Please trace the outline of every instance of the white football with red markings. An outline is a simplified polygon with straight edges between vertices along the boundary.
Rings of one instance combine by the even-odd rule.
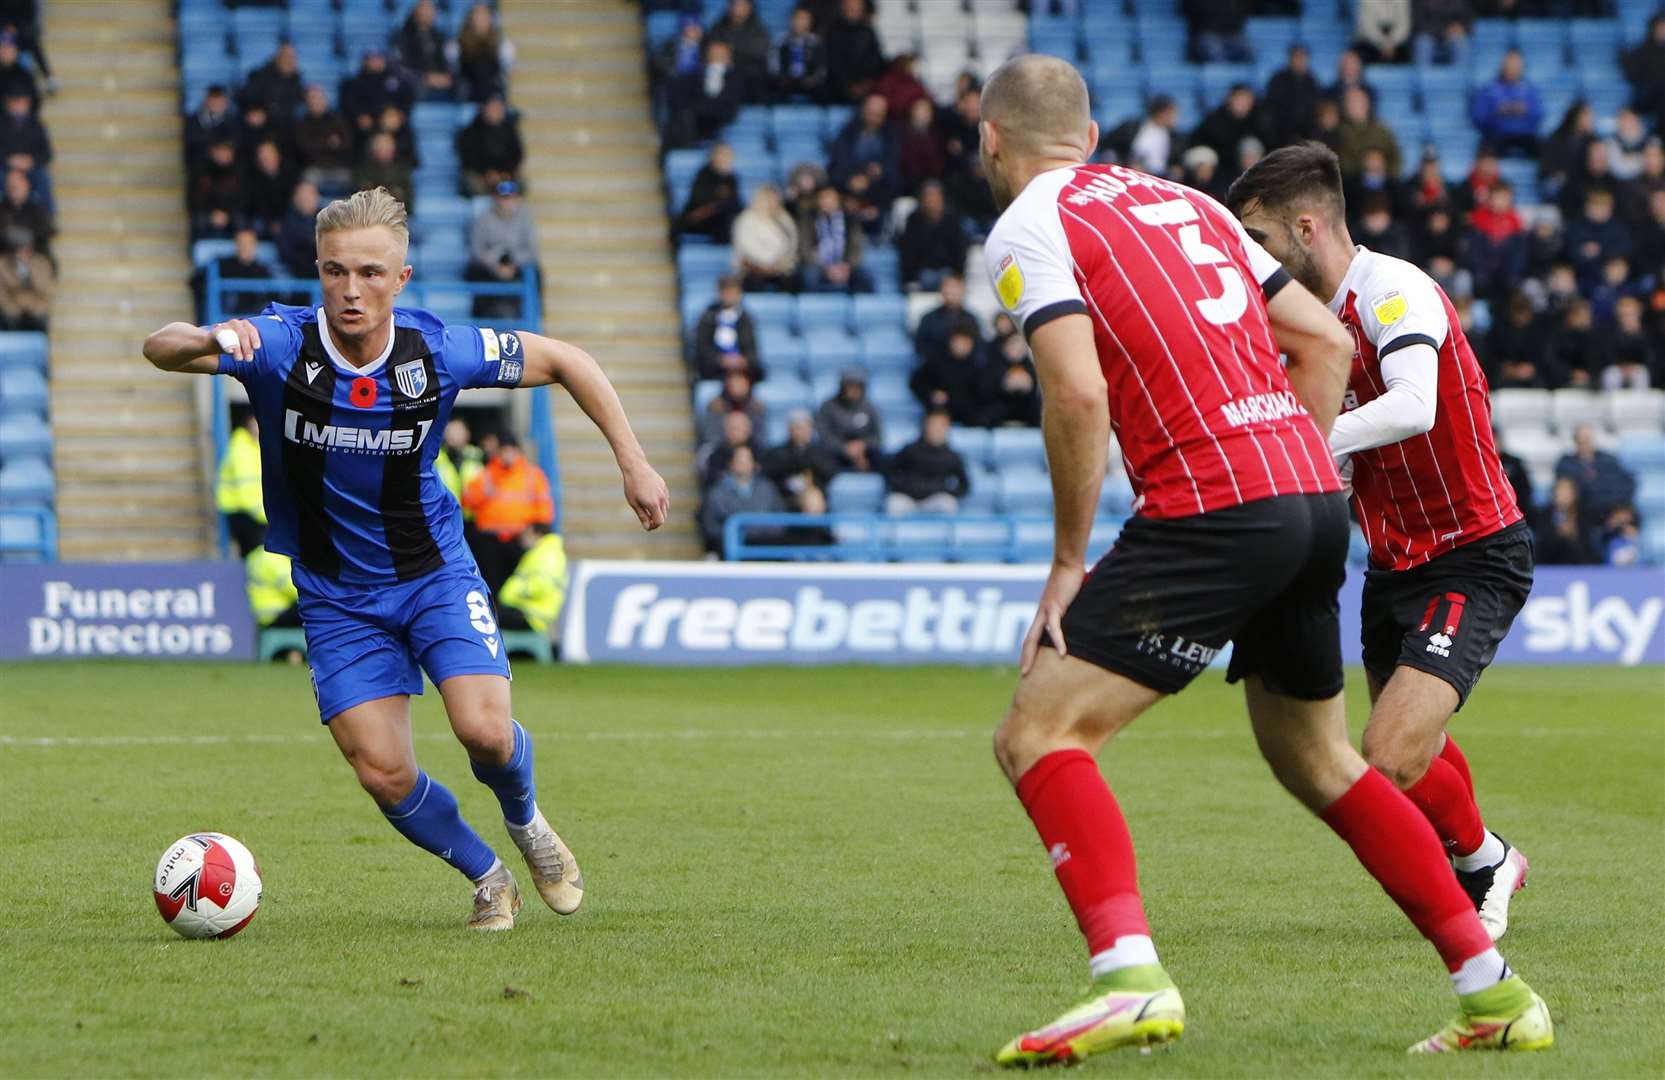
[[[187,835],[169,846],[157,864],[153,887],[155,903],[164,920],[184,937],[194,939],[227,938],[239,933],[252,919],[261,900],[262,886],[259,869],[250,850],[238,840],[220,833],[204,832]]]

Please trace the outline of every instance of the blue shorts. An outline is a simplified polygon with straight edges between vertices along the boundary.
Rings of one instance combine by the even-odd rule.
[[[471,674],[511,675],[486,585],[473,565],[447,566],[415,580],[387,585],[350,585],[312,574],[296,562],[292,571],[321,721],[325,724],[350,707],[378,698],[423,693],[423,670],[436,685],[451,676]]]

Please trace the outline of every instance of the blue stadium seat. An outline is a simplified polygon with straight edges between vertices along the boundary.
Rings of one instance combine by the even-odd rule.
[[[1052,512],[1053,503],[1051,486],[1047,474],[1039,470],[1015,468],[1005,468],[999,473],[1000,505],[1004,513],[1019,515],[1046,515]]]
[[[968,469],[988,467],[990,456],[990,432],[987,428],[970,427],[957,425],[950,428],[949,445],[960,454],[967,464]]]
[[[822,141],[818,135],[795,135],[778,138],[776,159],[784,173],[788,173],[799,164],[807,163],[823,165],[827,157],[825,148]]]
[[[45,373],[48,365],[47,334],[35,331],[0,331],[0,369],[21,368]]]
[[[231,34],[240,41],[265,42],[274,45],[284,32],[285,14],[281,9],[258,7],[239,7],[230,12]]]
[[[767,325],[788,329],[794,327],[795,301],[791,295],[783,293],[750,293],[743,298],[742,306],[751,315],[758,331]]]
[[[1130,514],[1135,496],[1131,484],[1123,473],[1118,472],[1106,478],[1102,489],[1099,503],[1100,513]]]
[[[770,110],[772,131],[777,141],[790,138],[811,138],[820,141],[826,131],[822,108],[815,105],[777,105]]]
[[[845,472],[833,477],[828,486],[827,496],[830,511],[834,513],[878,513],[882,511],[885,492],[884,480],[880,475],[873,473],[857,473]]]
[[[1245,83],[1260,89],[1255,82],[1255,74],[1253,66],[1249,64],[1207,63],[1198,66],[1201,106],[1205,112],[1211,110],[1222,102],[1233,85]]]
[[[49,395],[46,377],[41,371],[27,368],[0,368],[0,406],[9,412],[33,409],[44,411],[48,405]]]
[[[804,335],[807,373],[812,377],[827,376],[836,377],[843,368],[860,364],[859,341],[846,333],[828,328],[822,328]]]
[[[459,196],[437,196],[413,199],[413,217],[425,228],[466,225],[471,216],[471,207],[468,200]]]
[[[909,386],[907,376],[894,372],[870,372],[866,394],[884,418],[893,421],[897,417],[917,414],[920,410]]]
[[[772,129],[772,114],[769,106],[749,105],[741,108],[733,121],[722,130],[721,140],[731,142],[755,137],[759,141],[766,140]]]
[[[918,363],[912,341],[900,325],[888,324],[862,325],[860,338],[863,361],[869,370],[874,373],[883,372],[909,374]]]
[[[677,252],[678,274],[686,280],[698,281],[707,279],[714,280],[728,272],[732,264],[732,253],[730,247],[717,245],[703,246],[682,245]]]
[[[1652,470],[1665,470],[1665,434],[1637,433],[1620,435],[1618,455],[1623,463],[1633,471]]]
[[[1648,519],[1665,516],[1665,471],[1650,470],[1639,476],[1635,503],[1641,517]]]
[[[842,334],[848,334],[852,319],[852,303],[849,296],[841,294],[818,294],[806,293],[797,298],[797,325],[806,336],[819,330],[833,329]]]
[[[903,296],[895,294],[865,294],[855,296],[853,302],[853,313],[855,325],[860,329],[878,326],[904,327],[906,322],[906,301]]]
[[[473,299],[471,294],[460,285],[449,285],[429,282],[420,287],[420,305],[447,322],[464,322],[471,318]]]
[[[52,447],[52,437],[50,425],[37,411],[22,412],[7,412],[0,420],[0,461],[11,461],[25,457],[50,458]]]
[[[768,408],[771,415],[777,412],[784,414],[799,408],[813,409],[814,405],[812,387],[808,382],[788,372],[777,375],[772,375],[756,385],[753,392]]]
[[[54,484],[52,469],[45,460],[34,457],[25,457],[16,461],[0,464],[0,504],[15,506],[50,506],[53,500]]]
[[[0,511],[0,561],[22,561],[45,560],[51,557],[43,523],[39,515],[30,513]]]
[[[1280,66],[1285,60],[1288,49],[1299,37],[1299,24],[1297,19],[1282,17],[1251,17],[1246,22],[1245,35],[1253,51],[1259,56],[1276,58]]]
[[[1087,551],[1089,563],[1102,557],[1113,545],[1126,523],[1126,515],[1105,516],[1101,514],[1093,522],[1088,540]]]
[[[438,239],[430,234],[415,250],[418,267],[425,277],[441,276],[459,279],[468,265],[469,253],[466,245],[449,239]]]
[[[957,561],[1000,561],[1003,555],[1005,529],[1000,525],[989,523],[956,523],[952,557]],[[959,498],[959,513],[966,515],[991,515],[999,513],[999,483],[997,475],[991,471],[971,468],[968,464],[969,492]]]
[[[778,339],[772,336],[766,341],[760,335],[759,346],[760,362],[767,374],[782,373],[791,376],[809,376],[808,368],[806,346],[801,338],[786,336]]]
[[[1032,428],[996,428],[991,434],[991,459],[995,467],[1002,470],[1027,468],[1045,469],[1046,463],[1044,444],[1040,430]]]
[[[829,140],[835,138],[852,119],[855,111],[853,105],[831,105],[822,108],[823,136]]]
[[[1568,38],[1572,61],[1575,66],[1582,67],[1586,65],[1607,64],[1615,61],[1622,45],[1621,26],[1616,20],[1604,18],[1592,19],[1573,19],[1569,21]]]
[[[875,291],[895,293],[900,291],[900,269],[899,254],[893,246],[873,244],[863,252],[861,265],[872,279]]]

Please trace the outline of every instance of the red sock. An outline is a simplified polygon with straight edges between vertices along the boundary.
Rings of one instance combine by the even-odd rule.
[[[1450,971],[1455,971],[1467,960],[1494,947],[1473,906],[1451,872],[1434,831],[1423,816],[1380,772],[1369,768],[1349,790],[1321,814],[1322,819],[1350,845],[1358,859],[1438,951]]]
[[[1470,787],[1464,784],[1462,774],[1441,756],[1433,759],[1425,775],[1404,793],[1426,817],[1448,850],[1460,855],[1466,855],[1477,850],[1486,839],[1482,819]]]
[[[1439,757],[1452,766],[1459,773],[1472,798],[1474,794],[1474,784],[1468,763],[1465,756],[1452,737],[1448,732]]]
[[[1111,948],[1119,936],[1150,934],[1138,890],[1133,846],[1124,818],[1093,757],[1080,749],[1055,751],[1039,760],[1020,778],[1016,790],[1053,861],[1056,875],[1088,944],[1089,956]]]

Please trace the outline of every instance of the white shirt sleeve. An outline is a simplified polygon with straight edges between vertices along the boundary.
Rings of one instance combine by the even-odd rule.
[[[1357,312],[1363,334],[1375,347],[1379,358],[1384,361],[1396,350],[1417,343],[1425,344],[1437,351],[1449,335],[1449,323],[1440,293],[1433,280],[1407,264],[1392,259],[1370,276],[1358,291]]]
[[[1420,341],[1394,351],[1380,361],[1381,374],[1386,388],[1382,395],[1355,409],[1342,413],[1337,419],[1330,434],[1329,447],[1338,461],[1355,452],[1392,444],[1430,430],[1436,419],[1438,352]]]
[[[1074,261],[1058,215],[1056,193],[1049,196],[1043,191],[1026,191],[1001,217],[985,242],[984,253],[991,279],[1004,308],[1011,313],[1026,337],[1053,318],[1088,311],[1074,274]]]

